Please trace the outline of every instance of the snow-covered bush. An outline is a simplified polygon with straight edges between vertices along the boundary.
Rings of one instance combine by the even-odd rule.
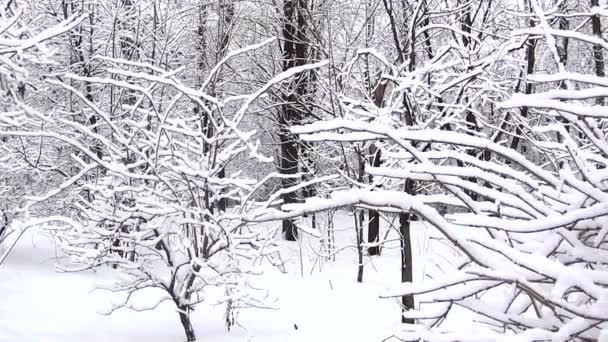
[[[17,137],[36,137],[65,144],[75,151],[70,155],[77,172],[59,186],[36,198],[36,202],[51,201],[69,193],[76,197],[72,219],[76,222],[57,232],[58,244],[71,262],[59,266],[67,272],[107,266],[116,272],[116,282],[106,289],[126,293],[124,300],[110,311],[125,307],[137,310],[153,309],[166,300],[174,303],[189,342],[196,339],[190,315],[195,306],[205,300],[208,288],[219,288],[225,290],[226,322],[229,329],[234,323],[236,308],[258,303],[250,294],[247,275],[257,272],[253,266],[260,258],[271,258],[278,252],[273,246],[274,230],[245,223],[240,214],[251,207],[257,191],[269,177],[262,181],[251,178],[239,171],[229,173],[231,163],[238,157],[268,164],[272,159],[260,153],[255,131],[245,131],[241,127],[246,115],[267,90],[300,72],[320,65],[304,66],[276,76],[255,92],[238,96],[212,96],[207,93],[209,82],[229,61],[274,41],[270,39],[263,43],[238,50],[229,54],[212,70],[200,87],[194,88],[181,82],[186,68],[164,70],[151,64],[95,56],[110,77],[89,77],[72,74],[61,75],[64,81],[47,80],[57,91],[73,96],[72,108],[79,108],[77,113],[58,107],[43,118],[29,112],[28,122],[8,134]],[[131,300],[140,292],[159,288],[164,294],[157,302],[138,305]],[[93,85],[99,90],[99,100],[94,103],[78,89],[78,83]],[[113,93],[126,94],[111,106],[105,97]],[[84,125],[79,117],[94,118],[93,125]],[[43,120],[45,129],[39,128]]]

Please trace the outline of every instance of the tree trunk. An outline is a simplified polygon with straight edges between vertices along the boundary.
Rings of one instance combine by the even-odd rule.
[[[233,29],[232,30],[235,12],[234,0],[223,0],[220,2],[221,22],[222,20],[220,44],[218,51],[218,55],[215,62],[217,63],[226,56],[228,52]],[[226,198],[220,198],[217,204],[218,211],[225,211],[227,206],[227,202]],[[218,178],[222,179],[225,178],[225,166],[218,173]],[[215,91],[211,94],[214,95]]]
[[[369,210],[368,235],[368,243],[379,243],[380,219],[379,211],[374,210]],[[382,109],[384,103],[384,99],[387,83],[385,80],[379,79],[375,88],[373,91],[372,96],[375,106]],[[374,167],[381,167],[381,150],[374,145],[371,145],[369,149],[370,157],[370,165]],[[369,255],[380,255],[380,246],[376,245],[368,248]],[[369,179],[370,185],[373,181],[373,178],[370,174]]]
[[[364,237],[363,234],[363,230],[365,219],[365,214],[364,210],[355,210],[354,215],[356,231],[358,261],[357,282],[361,283],[363,280],[364,268],[363,259],[364,261],[363,246]],[[362,148],[357,145],[356,149],[358,161],[358,172],[357,179],[360,184],[362,184],[364,180],[365,158]]]
[[[186,310],[188,309],[184,307],[180,307],[179,310],[179,315],[182,326],[186,335],[187,340],[188,342],[195,341],[196,341],[196,337],[195,334],[190,317]]]
[[[368,248],[368,252],[370,256],[376,255],[380,254],[379,240],[380,222],[380,216],[378,210],[369,210],[368,235],[368,243],[377,244]],[[375,145],[370,146],[370,151],[371,159],[370,163],[373,167],[377,167],[381,166],[381,151]],[[373,177],[372,176],[368,177],[371,184],[373,180]]]
[[[188,342],[192,341],[196,341],[195,333],[191,321],[190,313],[192,310],[192,306],[183,304],[182,305],[175,293],[183,293],[185,303],[190,303],[192,292],[191,290],[196,278],[196,274],[201,270],[201,264],[195,264],[192,268],[192,270],[183,284],[181,290],[176,291],[174,287],[171,287],[171,292],[174,301],[179,311],[180,320],[184,329]],[[207,253],[209,248],[206,241],[204,241],[203,252],[203,259],[207,261],[209,257]]]
[[[0,223],[0,244],[2,243],[4,234],[8,230],[8,226],[10,225],[9,219],[7,213],[3,209],[2,214],[3,221]]]
[[[285,175],[289,175],[294,176],[297,172],[298,167],[297,154],[297,145],[292,141],[293,137],[288,131],[288,124],[285,122],[281,122],[280,142],[281,146],[280,172]],[[286,240],[291,241],[295,241],[297,237],[297,228],[292,220],[287,219],[282,221],[282,229]],[[289,192],[282,195],[284,205],[285,204],[296,203],[297,199],[295,192]],[[286,189],[296,185],[296,178],[292,177],[282,179],[282,188]]]
[[[411,244],[411,218],[409,213],[400,214],[400,233],[402,237],[401,242],[401,279],[402,283],[413,281],[413,260]],[[403,312],[414,308],[414,301],[413,294],[402,296],[402,300]],[[414,319],[408,319],[402,316],[402,323],[407,323],[414,324]]]
[[[593,50],[595,69],[596,76],[601,77],[605,77],[605,71],[604,56],[603,52],[602,47],[598,45],[594,45]],[[602,31],[601,18],[598,14],[591,16],[592,29],[593,35],[600,38],[602,37]],[[604,97],[599,97],[595,100],[598,105],[604,105]],[[597,0],[591,0],[591,6],[599,6],[599,1]]]
[[[364,213],[361,209],[360,211],[355,210],[354,216],[356,232],[357,236],[357,251],[358,259],[357,278],[357,282],[362,283],[363,279],[364,270],[363,259],[363,250],[362,246],[363,238],[363,229]]]
[[[401,244],[401,279],[402,283],[413,281],[413,263],[411,231],[411,223],[412,215],[408,213],[402,213],[399,217],[400,224]],[[403,296],[401,300],[404,312],[408,310],[414,309],[414,298],[412,294]],[[409,194],[412,194],[414,185],[412,180],[407,179],[404,191]],[[414,319],[407,319],[402,316],[402,323],[407,323],[414,324]]]
[[[526,72],[528,76],[534,73],[535,65],[535,56],[536,40],[529,40],[525,43],[527,44],[526,51],[526,56],[527,68]],[[519,137],[522,133],[522,130],[519,124],[515,129],[515,134],[511,142],[510,148],[517,151],[520,141]],[[527,82],[525,86],[525,94],[531,94],[533,90],[533,86],[532,83]],[[529,109],[525,106],[520,109],[520,114],[523,119],[527,118]],[[534,27],[535,25],[534,21],[530,19],[529,23],[530,27]]]
[[[416,216],[409,213],[401,213],[399,216],[400,229],[401,261],[400,270],[402,283],[413,281],[413,262],[411,236],[410,230],[412,221],[417,220]],[[426,5],[425,3],[421,13],[415,13],[408,19],[412,21],[409,34],[409,52],[408,71],[413,72],[416,67],[416,52],[415,48],[417,40],[416,28],[418,19],[418,15],[422,15],[423,21],[428,20]],[[415,111],[408,97],[404,95],[403,100],[404,115],[403,120],[406,126],[414,126],[415,122]],[[402,307],[402,314],[401,319],[402,323],[414,323],[414,319],[406,319],[403,315],[404,312],[414,308],[414,300],[413,295],[406,295],[401,297]],[[404,192],[410,195],[414,194],[415,183],[411,179],[407,179],[404,186]],[[429,56],[433,54],[429,42],[425,50]],[[400,62],[405,62],[402,57]],[[412,146],[416,149],[416,143]],[[399,42],[394,42],[398,46]],[[467,46],[468,42],[463,42]],[[404,11],[406,10],[404,3]]]
[[[307,92],[308,78],[306,73],[300,73],[293,78],[284,96],[282,110],[279,117],[279,123],[280,127],[279,138],[281,146],[280,172],[285,175],[295,175],[298,171],[299,149],[296,137],[289,130],[289,126],[301,124],[303,109],[300,102]],[[305,17],[308,7],[307,0],[285,0],[283,5],[284,15],[283,35],[284,39],[283,54],[284,59],[283,70],[286,71],[292,68],[306,64],[308,40],[306,36],[307,24]],[[283,220],[282,225],[286,240],[295,241],[297,237],[297,229],[292,220]],[[285,204],[297,202],[297,194],[293,192],[283,194],[282,199]],[[295,177],[282,178],[282,188],[286,189],[297,184]]]

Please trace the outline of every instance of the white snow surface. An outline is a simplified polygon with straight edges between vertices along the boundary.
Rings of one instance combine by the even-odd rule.
[[[336,261],[318,258],[319,240],[304,234],[303,242],[284,242],[281,247],[287,274],[270,265],[263,265],[264,274],[255,280],[255,286],[269,290],[269,303],[277,309],[244,309],[238,316],[239,325],[229,332],[224,329],[224,305],[216,303],[222,293],[218,291],[216,300],[209,298],[193,312],[193,322],[199,341],[352,341],[381,341],[400,331],[400,308],[396,299],[381,299],[380,295],[400,283],[399,251],[395,233],[387,235],[388,243],[380,257],[365,257],[364,283],[356,283],[356,252],[354,248],[355,234],[352,217],[340,212],[335,223],[337,248]],[[46,232],[32,230],[24,235],[0,269],[0,342],[75,342],[79,341],[150,342],[170,342],[186,341],[174,304],[166,301],[153,311],[138,312],[121,309],[108,316],[101,314],[122,297],[118,294],[94,289],[98,285],[111,280],[112,274],[109,269],[95,272],[59,273],[55,271],[57,254]],[[418,223],[414,229],[415,278],[420,279],[440,259],[447,262],[455,257],[455,252],[444,243],[429,239],[429,234],[438,235],[430,228]],[[152,306],[163,294],[150,290],[136,297],[137,302]],[[466,328],[472,324],[472,315],[464,311],[457,322],[447,322],[453,327]],[[303,277],[300,266],[300,249],[304,268]],[[463,319],[469,323],[462,325]]]

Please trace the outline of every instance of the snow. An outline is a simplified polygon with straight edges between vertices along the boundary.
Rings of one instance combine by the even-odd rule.
[[[332,120],[320,121],[300,126],[292,127],[291,131],[295,134],[299,134],[302,139],[313,142],[324,141],[334,141],[349,142],[379,139],[387,137],[396,141],[402,140],[451,144],[489,150],[511,160],[520,165],[537,177],[549,184],[555,185],[559,184],[559,180],[518,153],[506,147],[483,138],[475,137],[468,134],[434,129],[424,129],[414,130],[402,128],[397,129],[381,124],[337,118]],[[349,129],[351,133],[336,133],[330,132],[339,129]]]
[[[608,329],[603,329],[600,333],[598,340],[598,342],[608,342]]]
[[[379,296],[400,282],[399,250],[395,235],[391,232],[387,237],[388,242],[381,257],[366,258],[364,283],[356,283],[356,252],[353,247],[355,238],[352,217],[338,211],[335,223],[337,252],[335,263],[319,256],[320,240],[304,234],[302,242],[282,243],[280,249],[288,274],[270,265],[261,265],[265,273],[254,280],[254,286],[268,290],[268,304],[276,309],[244,309],[238,316],[239,325],[230,332],[224,330],[224,306],[216,303],[222,296],[221,292],[198,306],[192,317],[200,341],[230,342],[235,341],[380,341],[393,335],[400,327],[400,308],[393,298],[384,299]],[[93,288],[112,280],[109,269],[76,273],[55,273],[56,252],[47,233],[30,229],[19,242],[0,269],[0,292],[3,298],[0,308],[0,341],[35,342],[117,341],[176,342],[185,340],[174,305],[170,302],[163,302],[153,311],[138,312],[121,309],[110,315],[104,315],[120,297],[116,294]],[[420,223],[413,227],[414,244],[414,257],[418,259],[414,276],[421,279],[424,273],[431,270],[439,259],[453,258],[453,251],[442,243],[429,241],[430,236],[438,233]],[[154,305],[163,294],[153,291],[144,291],[135,298],[135,304]],[[430,251],[444,255],[430,255]],[[300,254],[304,268],[300,268]],[[325,214],[319,214],[321,222]]]
[[[176,310],[193,322],[200,341],[375,341],[386,340],[465,341],[608,340],[608,253],[605,242],[608,231],[608,147],[606,135],[608,84],[603,65],[581,57],[591,54],[600,61],[608,46],[594,20],[608,14],[606,0],[593,7],[544,9],[541,0],[532,0],[524,11],[495,21],[491,4],[481,19],[495,35],[456,27],[453,16],[470,11],[473,1],[453,11],[439,4],[434,10],[419,2],[409,32],[452,31],[430,38],[399,67],[369,37],[376,20],[365,20],[365,50],[354,39],[347,49],[310,59],[329,58],[277,73],[264,62],[278,60],[253,51],[282,41],[274,38],[227,53],[218,50],[221,60],[208,73],[197,47],[195,59],[178,57],[163,64],[156,60],[156,40],[167,34],[167,51],[192,50],[169,32],[157,36],[155,5],[152,59],[143,63],[147,38],[137,42],[139,62],[104,56],[102,38],[92,32],[106,32],[103,18],[65,15],[65,21],[45,29],[47,14],[23,11],[0,11],[0,60],[0,88],[7,93],[1,136],[3,152],[14,153],[13,141],[22,140],[20,153],[0,159],[23,183],[6,177],[6,198],[23,197],[0,210],[0,341],[185,341]],[[291,128],[293,133],[313,144],[320,161],[336,159],[337,143],[358,143],[340,145],[345,163],[371,145],[381,151],[382,165],[358,170],[370,177],[368,183],[348,170],[327,169],[294,186],[263,195],[279,180],[304,175],[251,175],[240,155],[271,164],[272,148],[261,145],[267,127],[252,124],[256,115],[284,105],[286,85],[302,72],[297,81],[315,81],[312,111],[319,121]],[[383,247],[382,257],[364,257],[364,283],[355,282],[358,260],[354,218],[338,210],[375,208],[394,221],[399,211],[411,213],[423,220],[412,224],[414,281],[401,283],[401,236],[384,221],[382,242],[362,245]],[[88,53],[80,43],[70,47],[92,76],[63,73],[62,58],[50,59],[53,51],[42,43],[74,28],[81,22],[91,28]],[[295,218],[301,240],[294,243],[272,239],[282,229],[275,219]],[[316,197],[280,206],[282,194],[320,184]],[[402,295],[414,295],[417,306],[404,315],[419,324],[401,325],[399,300]],[[135,97],[119,111],[131,118],[121,120],[114,110],[114,96],[125,91]],[[314,212],[336,230],[314,229],[309,216]],[[215,210],[220,199],[240,199],[231,210]],[[260,307],[242,310],[234,327],[231,307],[246,304]],[[592,16],[593,35],[576,20]],[[246,62],[228,60],[258,54],[250,71]],[[23,236],[19,220],[37,216]],[[22,237],[17,244],[2,242],[5,227],[9,238]],[[36,169],[20,174],[24,161]],[[74,66],[70,57],[68,69],[85,75]],[[51,236],[61,243],[62,251],[52,244]],[[33,225],[45,225],[48,231],[34,230]],[[358,56],[343,64],[353,50]],[[88,123],[75,118],[92,115]],[[39,28],[20,24],[21,18]],[[361,75],[359,60],[368,69]],[[64,203],[62,196],[79,197]],[[64,176],[45,176],[51,170]],[[304,149],[301,158],[313,159]],[[391,9],[384,3],[392,24]],[[325,169],[325,161],[314,166]]]

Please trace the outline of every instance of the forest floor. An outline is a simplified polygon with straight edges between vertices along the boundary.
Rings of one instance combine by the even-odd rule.
[[[243,341],[274,341],[357,342],[384,341],[397,331],[400,323],[400,308],[397,299],[382,299],[378,296],[389,287],[400,284],[400,254],[397,233],[388,229],[389,224],[385,224],[380,235],[390,241],[383,248],[381,257],[365,257],[364,283],[356,283],[357,259],[353,217],[339,212],[334,221],[336,252],[334,261],[319,254],[322,249],[317,239],[306,236],[299,242],[281,242],[282,258],[285,262],[286,274],[271,265],[264,265],[265,272],[255,280],[255,286],[268,290],[268,301],[275,309],[247,309],[240,312],[237,320],[240,325],[228,333],[224,326],[224,305],[214,302],[213,295],[192,314],[198,341],[230,342]],[[122,309],[110,315],[103,315],[118,298],[117,294],[95,289],[97,284],[108,280],[107,272],[58,273],[55,269],[56,253],[50,240],[43,232],[33,230],[24,235],[4,264],[0,266],[0,342],[105,342],[180,342],[185,340],[174,305],[167,301],[152,311],[138,312]],[[416,223],[412,231],[415,266],[415,278],[421,279],[433,265],[447,262],[456,253],[440,241],[430,237],[438,234],[421,223]],[[137,301],[152,304],[161,294],[154,291],[148,291],[137,297]]]

